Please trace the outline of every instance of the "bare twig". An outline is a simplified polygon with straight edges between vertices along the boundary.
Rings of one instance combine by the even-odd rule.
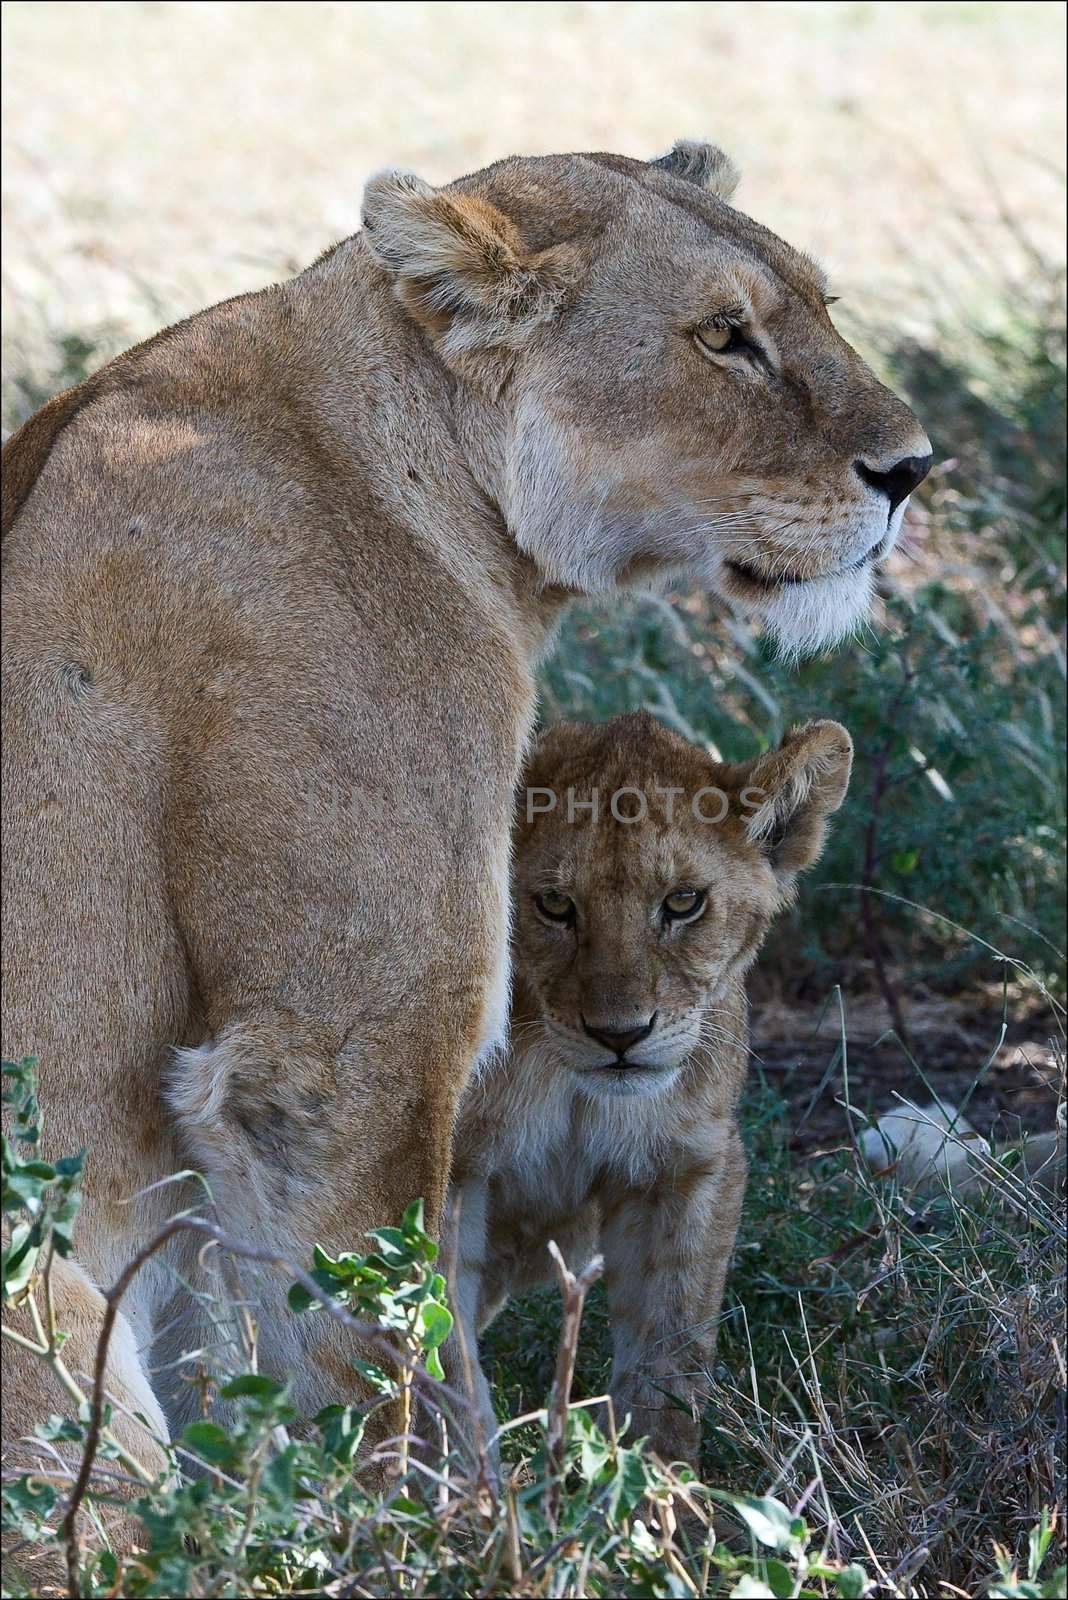
[[[566,1451],[567,1421],[581,1319],[586,1295],[603,1271],[603,1257],[594,1256],[577,1277],[569,1270],[555,1241],[550,1241],[548,1248],[563,1298],[563,1315],[554,1378],[547,1409],[546,1449],[549,1472],[544,1501],[545,1516],[551,1528],[556,1528]]]

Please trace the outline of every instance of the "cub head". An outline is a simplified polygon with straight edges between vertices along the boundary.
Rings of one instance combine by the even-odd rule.
[[[437,190],[407,172],[388,171],[369,180],[363,203],[364,238],[405,312],[425,332],[427,352],[452,370],[458,435],[475,477],[547,583],[582,592],[697,581],[762,619],[788,652],[819,648],[855,628],[870,607],[875,569],[897,539],[906,500],[931,463],[930,441],[909,409],[877,379],[832,324],[824,276],[812,261],[731,206],[737,173],[716,146],[684,142],[651,163],[603,154],[510,159]]]
[[[846,729],[831,721],[813,721],[790,732],[778,748],[742,765],[721,764],[643,712],[600,724],[561,724],[547,731],[530,758],[516,810],[514,875],[514,968],[525,1043],[542,1042],[594,1094],[653,1094],[667,1086],[699,1048],[736,1042],[738,982],[755,957],[771,920],[793,895],[797,875],[821,853],[828,817],[840,806],[848,786],[853,747]]]

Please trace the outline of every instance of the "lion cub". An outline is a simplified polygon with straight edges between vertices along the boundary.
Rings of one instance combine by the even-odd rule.
[[[829,817],[846,795],[852,756],[851,737],[835,722],[817,721],[791,731],[777,749],[743,765],[720,764],[643,712],[600,724],[560,724],[546,733],[530,759],[515,823],[513,997],[510,1048],[471,1085],[462,1101],[456,1136],[446,1254],[455,1269],[454,1301],[486,1440],[495,1429],[487,1380],[477,1365],[477,1338],[513,1292],[552,1277],[547,1245],[554,1238],[574,1271],[601,1250],[614,1344],[611,1388],[616,1412],[665,1459],[695,1462],[699,1436],[697,1386],[712,1360],[724,1281],[739,1219],[747,1168],[736,1116],[747,1068],[748,1036],[744,977],[773,918],[792,899],[797,874],[818,857]],[[465,1366],[455,1334],[447,1355],[450,1380],[462,1387]]]

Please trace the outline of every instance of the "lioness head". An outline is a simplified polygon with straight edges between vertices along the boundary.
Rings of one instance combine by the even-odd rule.
[[[792,730],[778,748],[742,765],[721,764],[647,715],[640,712],[602,724],[561,724],[547,731],[531,757],[517,807],[514,878],[514,969],[526,1013],[524,1044],[539,1027],[545,1044],[595,1094],[650,1094],[666,1087],[697,1048],[730,1036],[716,1017],[736,1019],[738,1008],[720,1004],[754,958],[773,916],[791,898],[798,873],[819,856],[829,815],[841,805],[849,780],[853,745],[844,727],[820,720]]]
[[[817,648],[854,628],[870,606],[875,568],[895,543],[907,497],[930,466],[930,444],[920,424],[833,328],[823,274],[812,261],[728,204],[737,181],[733,166],[715,146],[680,142],[668,156],[648,163],[605,154],[512,158],[436,191],[414,175],[390,170],[371,179],[364,197],[365,239],[404,307],[456,379],[457,427],[477,479],[547,582],[583,592],[695,579],[760,617],[788,650]]]

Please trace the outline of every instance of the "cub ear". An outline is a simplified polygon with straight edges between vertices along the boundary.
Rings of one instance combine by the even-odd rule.
[[[733,196],[740,180],[740,174],[734,163],[718,146],[707,142],[683,139],[676,141],[669,153],[653,160],[650,165],[675,177],[703,188],[721,200],[729,202]]]
[[[551,317],[562,302],[569,280],[567,252],[557,249],[535,255],[525,251],[517,228],[499,209],[478,196],[449,190],[436,190],[413,173],[390,169],[372,176],[365,187],[361,217],[371,253],[395,280],[396,293],[411,314],[442,342],[444,353],[453,355],[474,347],[520,344],[534,325]]]
[[[748,764],[742,774],[741,805],[756,807],[746,824],[746,835],[767,853],[778,878],[789,881],[818,858],[823,846],[829,817],[841,806],[848,788],[854,749],[848,730],[834,721],[816,720],[790,730],[778,747]]]

